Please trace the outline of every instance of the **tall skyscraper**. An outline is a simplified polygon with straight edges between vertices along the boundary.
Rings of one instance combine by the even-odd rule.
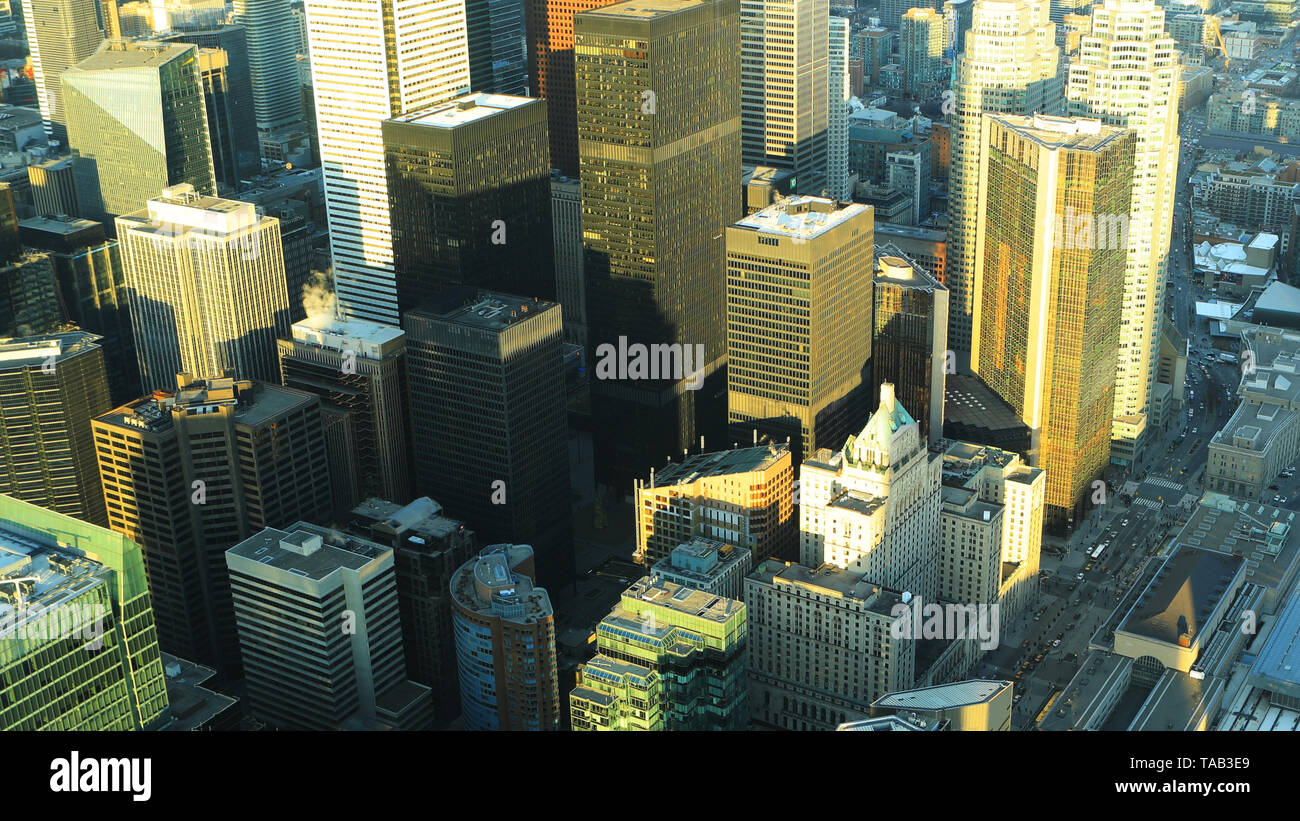
[[[587,341],[586,295],[582,225],[581,187],[578,179],[553,174],[551,182],[552,235],[556,290],[556,296],[562,307],[566,340],[585,346]]]
[[[524,0],[466,0],[465,7],[471,90],[475,92],[515,95],[529,94],[529,82],[527,67]]]
[[[870,313],[873,280],[862,273],[873,268],[873,208],[812,197],[795,197],[744,218],[727,229],[728,418],[733,440],[748,441],[755,429],[770,441],[784,442],[790,437],[797,461],[821,447],[840,445],[867,416],[871,352]]]
[[[841,201],[849,201],[852,195],[848,159],[848,116],[850,112],[851,87],[849,63],[850,25],[849,19],[832,15],[829,19],[828,92],[827,164],[825,189],[828,197]]]
[[[573,573],[574,556],[572,544],[561,310],[557,304],[464,287],[444,292],[421,309],[405,315],[410,403],[418,492],[438,499],[452,515],[469,522],[484,541],[528,542],[535,553],[538,579],[553,586],[567,582]]]
[[[403,312],[419,308],[422,302],[451,284],[466,284],[530,297],[555,298],[555,279],[551,259],[551,197],[545,102],[522,97],[476,93],[384,121],[382,127],[392,225],[392,244],[398,307]]]
[[[936,277],[903,255],[892,245],[877,248],[877,261],[873,297],[872,381],[874,394],[878,395],[880,386],[886,382],[893,384],[897,400],[914,415],[924,441],[933,444],[943,435],[943,408],[945,392],[945,370],[947,366],[948,290]]]
[[[979,169],[981,146],[981,117],[985,114],[1061,114],[1063,105],[1061,72],[1053,25],[1047,18],[1047,0],[979,0],[974,8],[972,24],[954,70],[955,109],[952,127],[947,270],[945,283],[950,290],[949,346],[957,353],[963,370],[968,365],[980,299],[980,283],[974,275]]]
[[[158,392],[93,418],[94,444],[111,529],[138,542],[144,549],[145,570],[158,617],[159,641],[164,650],[218,669],[226,677],[239,675],[238,644],[224,554],[228,548],[266,527],[283,527],[303,519],[326,521],[329,515],[329,484],[319,398],[293,389],[224,377],[200,381],[179,373],[174,392]]]
[[[464,523],[442,515],[442,506],[427,497],[421,497],[404,506],[376,498],[368,499],[353,510],[348,529],[394,549],[398,597],[408,678],[432,688],[436,723],[442,725],[459,715],[461,708],[455,642],[452,623],[451,578],[476,552],[476,533]]]
[[[303,121],[304,113],[297,64],[297,39],[290,4],[287,0],[233,0],[234,20],[245,28],[247,44],[247,62],[253,96],[253,104],[257,128],[262,132],[272,132],[280,128],[299,124]],[[358,23],[363,18],[358,12]]]
[[[81,328],[101,336],[100,346],[104,349],[110,391],[116,404],[141,395],[139,370],[129,309],[129,295],[117,240],[107,240],[103,225],[94,221],[63,217],[38,217],[20,222],[20,234],[26,246],[45,250],[57,281],[60,303],[67,309],[68,319]]]
[[[910,8],[934,9],[938,6],[938,0],[894,0],[881,0],[878,11],[880,15],[880,25],[896,31],[901,28],[901,19]]]
[[[1106,124],[1135,129],[1137,137],[1130,211],[1126,213],[1128,249],[1119,350],[1115,380],[1115,401],[1111,460],[1131,465],[1145,440],[1158,363],[1179,154],[1178,122],[1180,58],[1175,41],[1164,32],[1165,11],[1152,0],[1107,0],[1092,9],[1092,28],[1081,37],[1078,58],[1070,64],[1066,91],[1068,114],[1099,118]]]
[[[305,522],[297,522],[281,530],[269,527],[224,551],[244,667],[248,711],[260,720],[282,730],[394,729],[427,730],[433,720],[430,688],[406,679],[402,630],[398,616],[396,573],[392,548]]]
[[[175,374],[184,371],[203,378],[219,376],[230,368],[240,375],[274,383],[280,381],[275,339],[289,335],[288,309],[278,219],[258,215],[252,204],[196,194],[190,185],[164,189],[161,196],[148,200],[147,209],[118,218],[116,222],[132,309],[132,318],[145,391],[164,390],[174,386]]]
[[[464,94],[470,84],[464,1],[456,0],[410,3],[393,0],[305,0],[318,141],[328,210],[336,293],[347,316],[399,325],[399,313],[393,264],[390,209],[382,137],[382,121]]]
[[[828,0],[741,0],[741,103],[743,163],[789,169],[796,173],[795,191],[818,196],[826,184],[830,32]]]
[[[0,494],[0,565],[13,580],[0,588],[0,731],[71,730],[157,730],[169,721],[168,697],[149,593],[145,584],[140,546],[115,532]]]
[[[798,539],[794,517],[794,465],[790,448],[783,444],[696,454],[656,472],[652,470],[648,481],[636,483],[636,560],[649,569],[670,556],[678,546],[698,537],[748,549],[754,557],[795,557]]]
[[[371,496],[405,503],[411,496],[410,438],[405,410],[407,384],[405,335],[399,328],[357,319],[344,321],[328,314],[319,314],[292,325],[292,338],[277,340],[283,385],[320,396],[335,492],[334,509],[339,516]]]
[[[1115,390],[1113,359],[1119,343],[1127,244],[1116,217],[1128,214],[1133,178],[1134,133],[1093,120],[1062,117],[999,115],[985,117],[980,172],[975,276],[984,282],[973,359],[978,375],[1015,410],[1031,431],[1029,463],[1047,472],[1046,498],[1048,522],[1056,527],[1077,522],[1084,511],[1091,482],[1099,478],[1110,459],[1110,416]]]
[[[97,0],[22,0],[22,9],[38,102],[49,136],[67,145],[68,139],[60,78],[65,71],[93,54],[104,40],[97,13]]]
[[[537,586],[531,546],[500,544],[487,547],[453,574],[451,582],[453,617],[464,724],[467,730],[545,731],[558,729],[560,723],[554,614],[547,589]]]
[[[98,344],[99,337],[81,330],[0,341],[0,493],[97,525],[106,524],[104,498],[98,485],[90,419],[110,407],[103,350]]]
[[[579,172],[575,87],[574,18],[576,13],[610,4],[610,0],[526,0],[526,27],[528,42],[528,70],[531,92],[547,101],[547,109],[551,167],[558,169],[567,176],[576,177]]]
[[[597,665],[624,663],[642,668],[640,672],[621,669],[619,674],[659,684],[647,687],[660,713],[663,726],[652,729],[699,731],[746,729],[749,721],[747,679],[748,635],[745,603],[739,600],[701,591],[666,580],[646,577],[633,584],[622,596],[619,604],[596,626]],[[575,730],[602,729],[603,699],[583,691],[590,687],[597,670],[587,668],[570,698],[572,725]]]
[[[892,384],[881,385],[879,406],[858,435],[849,437],[839,449],[822,448],[803,462],[800,478],[800,564],[812,568],[828,564],[866,574],[867,578],[890,589],[909,592],[931,600],[937,592],[937,534],[939,526],[941,458],[930,450],[911,414],[897,401]]]
[[[911,8],[901,17],[900,40],[899,50],[905,85],[904,92],[919,100],[928,99],[935,96],[936,86],[943,78],[944,27],[945,23],[943,15],[931,8]]]
[[[581,168],[589,343],[598,378],[592,384],[592,414],[603,420],[595,444],[597,481],[624,493],[646,469],[697,445],[700,435],[720,439],[725,433],[725,288],[720,273],[725,267],[725,228],[741,216],[739,0],[666,0],[648,3],[635,0],[575,14],[577,107]],[[669,345],[678,355],[676,365],[641,370],[613,368],[629,341],[635,346]],[[629,63],[627,43],[644,53]],[[826,96],[823,84],[816,105],[823,108]],[[819,42],[825,48],[824,24]]]
[[[81,215],[110,225],[115,217],[136,212],[163,188],[189,183],[198,194],[211,196],[217,193],[197,47],[185,44],[167,44],[154,41],[107,41],[95,54],[62,73],[63,94],[70,145],[75,153]]]

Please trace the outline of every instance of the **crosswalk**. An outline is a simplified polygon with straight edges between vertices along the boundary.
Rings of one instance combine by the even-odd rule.
[[[1178,490],[1185,490],[1185,485],[1181,483],[1159,477],[1151,477],[1145,481],[1149,483],[1164,488]]]
[[[1133,503],[1136,506],[1140,506],[1159,511],[1162,507],[1162,503],[1143,498],[1136,498]]]

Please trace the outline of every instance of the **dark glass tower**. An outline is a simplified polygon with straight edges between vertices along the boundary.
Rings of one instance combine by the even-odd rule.
[[[524,95],[528,93],[528,81],[526,59],[525,13],[523,0],[467,0],[465,7],[471,81],[471,91],[499,94]]]
[[[399,309],[403,312],[418,308],[424,300],[451,285],[462,284],[553,300],[556,281],[552,262],[551,197],[545,102],[502,95],[473,94],[383,122],[383,131]]]
[[[625,493],[645,470],[698,445],[700,435],[719,443],[724,436],[726,383],[725,228],[740,217],[740,41],[738,0],[641,2],[637,0],[575,14],[576,94],[590,351],[597,378],[592,382],[592,413],[601,423],[595,443],[598,481]],[[640,369],[618,367],[612,379],[609,366],[637,354],[637,345],[681,347],[651,349],[663,353],[647,378],[632,378]]]
[[[893,383],[896,398],[915,417],[923,437],[933,443],[942,436],[947,338],[948,290],[936,278],[892,245],[877,246],[877,268],[874,285],[872,364],[874,391],[878,396],[882,382]]]

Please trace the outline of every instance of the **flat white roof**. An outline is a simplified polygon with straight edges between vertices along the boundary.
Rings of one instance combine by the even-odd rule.
[[[533,98],[506,95],[482,93],[474,93],[395,118],[397,121],[443,128],[453,128],[534,102]]]

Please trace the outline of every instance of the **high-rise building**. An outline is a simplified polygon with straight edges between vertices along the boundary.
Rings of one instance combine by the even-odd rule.
[[[749,549],[702,537],[694,537],[674,548],[669,556],[654,564],[650,574],[652,579],[668,581],[678,585],[737,600],[743,596],[743,580],[752,568],[752,553]]]
[[[798,548],[794,517],[793,459],[789,447],[782,444],[699,454],[671,464],[636,487],[637,544],[635,558],[648,568],[670,557],[679,545],[700,537],[749,550],[754,557],[794,557]]]
[[[15,259],[0,264],[0,338],[29,336],[61,329],[67,319],[49,255],[38,251],[25,251]]]
[[[406,679],[402,630],[398,616],[396,572],[392,548],[305,522],[297,522],[281,530],[269,527],[224,551],[243,661],[247,708],[254,717],[280,730],[387,729],[427,730],[432,722],[431,689]]]
[[[404,333],[399,328],[357,319],[343,320],[328,314],[318,314],[291,326],[292,338],[277,341],[283,385],[320,396],[334,484],[334,510],[338,515],[350,510],[365,498],[378,497],[405,503],[411,496],[410,438],[405,410],[406,394],[406,347]]]
[[[147,392],[172,388],[176,374],[183,371],[203,378],[219,376],[230,368],[243,377],[278,383],[277,336],[289,336],[288,310],[278,219],[258,215],[252,204],[196,194],[190,185],[182,185],[164,189],[161,196],[148,200],[147,209],[117,218],[116,225],[128,287],[142,382]]]
[[[984,284],[972,358],[979,376],[1014,409],[1031,431],[1029,463],[1047,471],[1046,499],[1049,523],[1058,526],[1079,521],[1092,483],[1100,477],[1110,458],[1110,419],[1105,410],[1113,405],[1115,388],[1113,358],[1119,342],[1127,243],[1117,217],[1128,214],[1133,174],[1134,133],[1096,120],[1041,116],[998,115],[984,118],[974,273]]]
[[[893,383],[896,399],[912,413],[919,426],[922,440],[933,445],[943,434],[943,414],[946,368],[949,363],[947,344],[948,316],[948,290],[937,278],[890,245],[877,248],[877,265],[873,292],[872,389],[875,396],[884,382]]]
[[[576,13],[610,4],[610,0],[526,0],[526,16],[528,75],[532,94],[546,100],[550,149],[550,165],[567,176],[576,177],[579,172],[575,87],[574,18]]]
[[[393,548],[397,577],[397,588],[408,679],[433,688],[434,720],[441,725],[459,715],[461,707],[457,671],[456,650],[452,624],[451,583],[452,575],[476,553],[476,534],[462,522],[443,516],[441,506],[427,497],[422,497],[405,506],[375,498],[368,499],[354,509],[348,530]]]
[[[744,730],[748,724],[747,662],[749,649],[746,608],[743,602],[660,579],[642,578],[624,592],[619,603],[595,628],[599,661],[636,665],[643,670],[631,677],[647,683],[632,690],[653,694],[665,730]],[[570,697],[572,727],[576,730],[601,729],[600,700],[581,692],[583,682],[596,672],[587,669],[579,680],[578,700]],[[649,687],[653,671],[659,687]],[[646,726],[620,729],[659,729]]]
[[[117,241],[106,239],[103,224],[88,220],[65,217],[38,217],[20,222],[20,235],[27,246],[44,250],[49,258],[57,282],[60,304],[66,308],[69,319],[81,328],[101,336],[100,346],[104,349],[110,391],[115,403],[124,402],[141,395],[139,370],[129,309],[129,296]]]
[[[566,341],[586,346],[587,340],[586,297],[582,227],[581,189],[579,179],[553,175],[551,181],[551,199],[552,233],[556,296],[562,307]]]
[[[80,205],[77,190],[74,161],[68,157],[29,165],[27,169],[34,210],[37,216],[61,216],[80,217]]]
[[[741,215],[739,0],[633,0],[575,14],[577,111],[581,169],[589,348],[598,378],[592,383],[592,414],[603,421],[594,442],[597,482],[624,493],[645,470],[698,444],[699,436],[722,438],[725,430],[725,288],[720,273],[725,267],[725,229]],[[668,345],[678,358],[666,368],[610,368],[629,358],[632,347]],[[628,63],[628,42],[645,54]],[[827,95],[823,84],[815,102],[822,108]],[[825,25],[818,44],[826,46]]]
[[[981,303],[978,279],[974,276],[978,190],[982,118],[983,114],[1061,114],[1063,103],[1061,70],[1053,25],[1048,19],[1048,0],[982,0],[974,7],[971,28],[966,32],[965,51],[959,54],[954,70],[955,111],[952,119],[947,272],[944,281],[950,292],[949,346],[958,354],[960,367],[974,366],[970,356],[974,324],[978,323],[978,307]]]
[[[97,0],[22,0],[22,9],[38,102],[49,135],[63,143],[68,143],[63,95],[60,78],[65,71],[93,54],[105,38],[97,13]]]
[[[411,421],[418,492],[438,499],[452,515],[471,524],[484,541],[510,540],[532,544],[539,581],[557,586],[570,580],[574,564],[568,472],[568,447],[561,311],[557,304],[467,288],[451,289],[405,316]]]
[[[159,392],[93,418],[94,441],[110,528],[138,542],[144,549],[145,570],[159,625],[159,642],[165,651],[212,666],[228,679],[239,673],[238,643],[224,555],[226,549],[267,527],[283,527],[302,519],[328,521],[330,500],[328,470],[318,397],[288,388],[225,377],[200,381],[180,373],[175,393]]]
[[[392,246],[398,308],[402,313],[416,308],[449,285],[464,284],[530,297],[555,298],[555,279],[551,261],[551,194],[545,102],[522,97],[476,93],[384,121],[382,131],[392,225]]]
[[[188,183],[201,195],[216,195],[215,178],[197,46],[151,41],[108,41],[94,54],[62,73],[63,93],[69,142],[77,158],[78,194],[83,216],[105,223],[111,231],[114,217],[139,211],[160,189]]]
[[[828,564],[866,574],[866,578],[895,590],[910,592],[928,600],[937,594],[937,535],[940,515],[941,456],[931,452],[909,412],[896,400],[893,384],[882,384],[880,404],[859,434],[849,437],[837,452],[824,447],[803,462],[800,478],[800,564],[813,568]]]
[[[300,125],[305,117],[297,66],[297,40],[290,4],[284,0],[233,0],[234,20],[244,28],[247,45],[247,65],[251,83],[255,121],[259,132],[273,132],[283,127]],[[357,26],[361,25],[363,14],[357,10]]]
[[[975,0],[945,0],[942,6],[945,22],[945,55],[955,62],[957,56],[964,51],[966,34],[972,25]]]
[[[470,80],[463,0],[406,3],[393,0],[305,0],[316,126],[327,201],[336,293],[346,316],[400,324],[394,271],[389,201],[382,135],[382,121],[458,96],[468,90]]]
[[[456,571],[451,580],[454,628],[464,724],[467,730],[543,731],[559,729],[560,720],[559,684],[557,676],[555,618],[547,590],[536,585],[531,546],[499,544],[487,547]]]
[[[1091,31],[1082,34],[1078,57],[1070,63],[1066,93],[1068,114],[1102,119],[1106,124],[1133,129],[1137,134],[1130,210],[1126,212],[1128,249],[1116,374],[1111,460],[1120,464],[1132,464],[1146,437],[1158,363],[1179,156],[1178,107],[1181,64],[1175,41],[1164,32],[1165,11],[1152,0],[1108,0],[1093,7]]]
[[[830,16],[829,23],[830,47],[828,61],[827,165],[825,190],[830,198],[841,201],[850,201],[852,193],[848,159],[848,118],[852,96],[849,64],[850,22],[846,17]]]
[[[574,731],[660,731],[666,729],[663,709],[664,689],[661,677],[651,668],[599,654],[577,669],[577,686],[569,693],[570,725]]]
[[[103,352],[96,335],[76,330],[0,341],[0,460],[0,493],[97,525],[106,524],[103,493],[98,484],[90,418],[111,408]]]
[[[727,228],[728,417],[733,440],[752,439],[751,429],[773,442],[790,440],[797,460],[819,448],[839,446],[860,425],[868,412],[871,350],[870,319],[872,279],[862,273],[873,268],[873,208],[812,197],[796,197],[761,210]]]
[[[879,5],[880,25],[896,31],[901,28],[901,19],[910,8],[932,9],[936,8],[939,0],[921,0],[917,3],[910,0],[881,0]]]
[[[465,9],[471,90],[475,92],[512,95],[527,95],[529,91],[529,80],[527,67],[524,0],[465,0]]]
[[[139,545],[115,532],[0,494],[0,566],[7,578],[0,589],[0,731],[71,730],[157,730],[170,719],[166,685]]]
[[[246,28],[238,25],[223,25],[217,27],[184,31],[166,36],[165,40],[194,44],[202,49],[216,49],[225,53],[225,60],[209,58],[209,67],[205,68],[201,57],[201,66],[215,173],[218,184],[239,191],[241,180],[252,178],[261,172],[261,161],[250,71]]]
[[[864,84],[869,87],[878,87],[882,83],[881,70],[890,60],[893,49],[893,32],[886,28],[878,26],[868,26],[854,33],[863,58]]]
[[[944,28],[945,22],[943,15],[931,8],[911,8],[901,17],[900,42],[899,49],[904,76],[904,92],[919,100],[933,97],[937,86],[943,79]]]
[[[826,186],[830,41],[828,0],[741,0],[740,9],[742,156],[744,163],[789,169],[796,173],[795,191],[816,195]]]

